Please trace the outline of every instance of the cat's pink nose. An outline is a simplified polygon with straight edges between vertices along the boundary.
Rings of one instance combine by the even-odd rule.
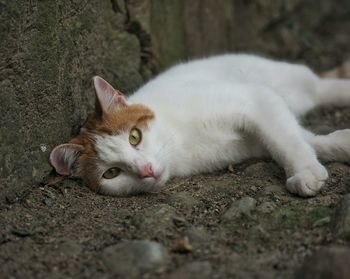
[[[147,163],[143,168],[141,171],[140,175],[142,178],[153,177],[154,177],[153,168],[152,170],[152,165],[151,163]]]

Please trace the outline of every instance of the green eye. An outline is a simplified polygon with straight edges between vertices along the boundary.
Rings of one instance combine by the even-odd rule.
[[[104,171],[103,178],[107,179],[111,179],[117,177],[120,173],[120,169],[118,168],[112,168],[108,169],[105,173]]]
[[[132,146],[136,146],[140,143],[142,138],[142,134],[140,130],[136,128],[134,128],[130,131],[129,138],[129,142]]]

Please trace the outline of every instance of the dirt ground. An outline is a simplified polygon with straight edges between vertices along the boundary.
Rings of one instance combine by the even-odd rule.
[[[113,260],[113,256],[105,256],[105,249],[129,240],[153,240],[164,246],[169,259],[156,268],[146,271],[130,273],[132,278],[199,278],[292,278],[306,256],[321,247],[336,244],[345,245],[349,242],[332,234],[331,226],[335,209],[343,195],[350,191],[350,166],[336,162],[327,164],[330,176],[326,187],[317,197],[306,199],[290,195],[284,188],[284,172],[274,162],[257,160],[231,167],[218,173],[201,175],[184,179],[174,179],[163,192],[124,198],[109,197],[94,194],[79,181],[69,180],[58,181],[52,173],[42,185],[34,185],[30,192],[18,200],[10,200],[2,206],[0,214],[0,254],[1,278],[128,278],[115,272],[120,261],[116,258],[114,267],[108,264],[108,259]],[[350,127],[350,109],[319,109],[308,116],[304,123],[315,131],[323,133],[339,128]],[[252,197],[255,201],[244,215],[226,214],[228,209],[244,197]]]

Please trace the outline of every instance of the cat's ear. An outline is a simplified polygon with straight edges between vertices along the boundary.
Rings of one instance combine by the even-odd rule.
[[[56,172],[62,175],[67,176],[78,176],[77,171],[75,168],[77,159],[78,159],[81,153],[84,149],[82,145],[76,144],[68,143],[66,144],[62,144],[58,146],[55,147],[52,151],[50,155],[50,161],[51,165],[55,168]]]
[[[93,79],[93,81],[96,93],[96,112],[98,113],[107,114],[111,112],[119,109],[128,105],[125,98],[123,94],[117,90],[112,87],[109,83],[100,77],[96,75]]]

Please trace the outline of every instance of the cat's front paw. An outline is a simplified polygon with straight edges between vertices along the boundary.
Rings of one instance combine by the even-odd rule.
[[[297,194],[303,197],[307,197],[314,196],[318,193],[325,184],[328,177],[328,173],[325,167],[324,168],[321,164],[317,164],[317,165],[306,168],[303,170],[298,172],[291,177],[287,179],[286,185],[288,190],[292,193]]]

